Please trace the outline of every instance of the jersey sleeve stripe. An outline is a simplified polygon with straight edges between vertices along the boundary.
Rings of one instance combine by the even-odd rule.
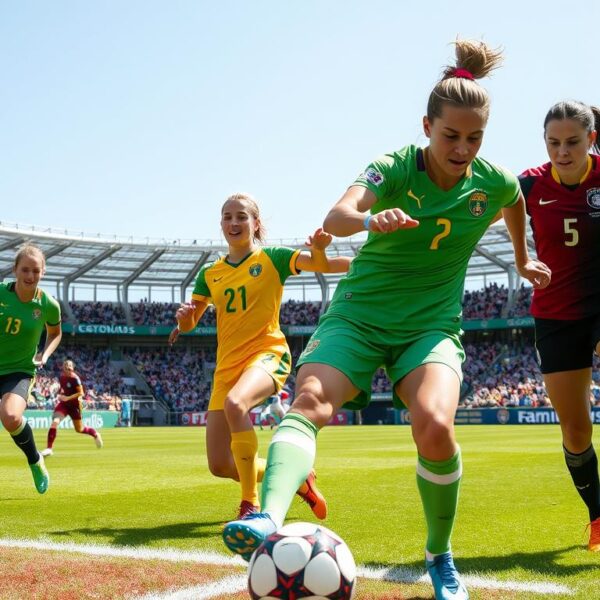
[[[195,300],[202,302],[209,303],[210,301],[210,297],[204,295],[192,293],[192,299]]]
[[[290,258],[289,267],[290,271],[292,275],[298,275],[302,272],[297,267],[297,260],[300,254],[301,250],[300,251],[299,249],[294,252]]]

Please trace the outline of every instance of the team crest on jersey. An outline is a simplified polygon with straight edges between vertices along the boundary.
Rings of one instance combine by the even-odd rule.
[[[255,263],[249,266],[249,274],[253,277],[258,277],[262,271],[262,265],[258,263]]]
[[[469,210],[473,216],[480,217],[486,212],[488,204],[488,198],[486,193],[480,190],[479,190],[472,193],[469,198]]]
[[[587,202],[590,207],[594,209],[600,210],[600,188],[592,188],[587,191],[586,196]]]
[[[379,172],[373,168],[369,168],[359,177],[364,179],[368,182],[378,187],[383,183],[384,179],[383,175]]]
[[[40,309],[34,309],[32,313],[32,315],[33,319],[38,320],[40,319],[41,315],[42,314]]]

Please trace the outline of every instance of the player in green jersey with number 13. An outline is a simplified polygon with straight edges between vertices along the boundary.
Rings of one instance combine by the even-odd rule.
[[[39,288],[38,284],[45,271],[45,258],[43,252],[33,244],[25,244],[16,254],[14,269],[16,282],[0,283],[0,420],[14,441],[26,456],[37,491],[41,494],[46,493],[49,483],[49,476],[42,457],[36,447],[32,430],[23,416],[29,394],[34,381],[36,368],[43,367],[50,356],[58,346],[61,339],[60,308],[56,300]],[[45,328],[47,336],[43,350],[38,353],[38,343]]]
[[[418,451],[417,482],[427,522],[426,565],[438,600],[466,600],[469,595],[454,566],[450,545],[462,470],[460,450],[455,440],[453,423],[462,379],[461,300],[469,257],[495,216],[501,210],[513,241],[516,269],[537,288],[548,285],[551,271],[543,264],[529,259],[526,245],[524,204],[516,176],[478,157],[489,112],[489,95],[475,80],[487,75],[501,60],[501,54],[480,42],[456,41],[456,66],[448,67],[431,93],[422,126],[430,144],[425,150],[412,145],[382,157],[368,166],[326,216],[323,229],[336,236],[350,236],[366,228],[370,233],[345,278],[339,283],[331,304],[301,356],[294,403],[271,441],[262,492],[262,512],[227,524],[223,532],[225,542],[242,537],[256,545],[282,525],[296,489],[313,467],[317,433],[341,407],[360,408],[368,404],[373,373],[383,364],[392,383],[396,406],[405,405],[410,410],[412,432]],[[413,525],[399,521],[388,529]],[[402,540],[401,530],[393,533]]]

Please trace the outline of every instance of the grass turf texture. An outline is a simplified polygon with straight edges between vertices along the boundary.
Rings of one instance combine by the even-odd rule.
[[[124,546],[139,546],[225,552],[220,535],[222,524],[235,516],[239,500],[239,484],[211,477],[206,466],[203,428],[103,429],[105,447],[99,452],[88,437],[60,430],[55,447],[56,454],[46,460],[51,474],[51,488],[43,497],[36,493],[25,460],[5,433],[0,436],[0,537],[41,538],[52,541]],[[561,451],[560,432],[558,426],[460,426],[456,432],[463,451],[464,473],[458,517],[453,540],[456,561],[461,573],[503,581],[556,583],[567,586],[576,592],[570,598],[600,599],[600,555],[585,551],[587,513],[569,479]],[[370,427],[330,427],[319,433],[317,463],[318,483],[328,500],[331,515],[324,524],[345,538],[359,564],[371,567],[399,567],[423,571],[424,520],[415,480],[416,455],[408,426],[374,426]],[[362,580],[357,598],[429,598],[431,588],[422,584],[392,584]],[[529,592],[471,589],[471,598],[540,598],[544,596]],[[313,521],[310,509],[295,498],[288,517],[293,520]],[[260,454],[264,456],[272,431],[259,432]],[[0,549],[0,572],[7,566],[6,549]],[[36,439],[42,449],[46,432],[37,430]]]

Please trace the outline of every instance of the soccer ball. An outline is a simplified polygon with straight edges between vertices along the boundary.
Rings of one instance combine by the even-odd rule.
[[[248,586],[252,600],[292,600],[306,598],[313,600],[329,599],[334,600],[348,600],[352,598],[355,586],[356,568],[353,557],[348,547],[342,539],[327,528],[314,524],[301,522],[287,525],[265,539],[252,556],[248,571]]]

